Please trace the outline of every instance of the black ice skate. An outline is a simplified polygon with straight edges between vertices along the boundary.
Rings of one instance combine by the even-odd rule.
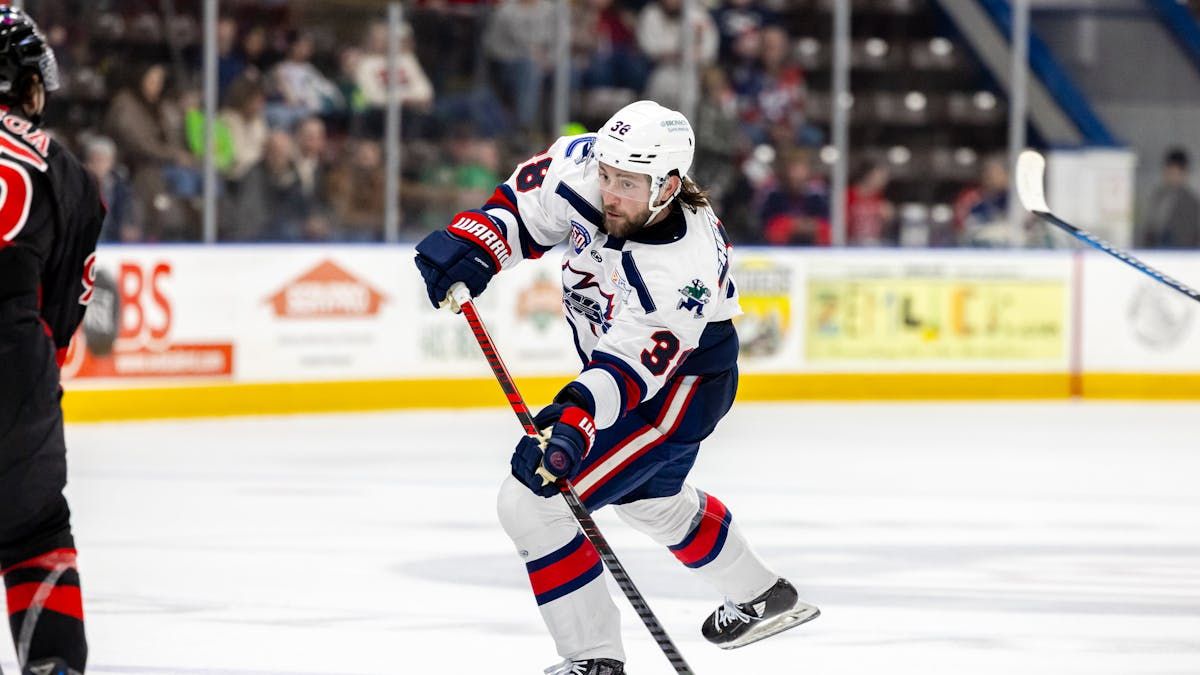
[[[625,675],[624,665],[622,662],[610,659],[593,659],[581,661],[573,661],[569,659],[561,663],[544,670],[547,675]]]
[[[725,604],[708,617],[702,627],[704,637],[722,649],[733,649],[753,643],[817,618],[820,614],[819,609],[800,600],[794,587],[785,579],[780,578],[769,590],[747,603],[735,604],[727,600]]]

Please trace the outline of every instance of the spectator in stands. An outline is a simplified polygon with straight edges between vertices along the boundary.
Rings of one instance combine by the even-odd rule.
[[[639,46],[655,65],[643,96],[669,107],[679,107],[680,93],[687,77],[697,94],[699,70],[715,61],[718,48],[718,36],[716,27],[710,15],[704,10],[695,11],[690,19],[691,25],[684,31],[684,0],[654,0],[643,8],[639,16],[637,32]],[[682,61],[684,38],[693,41],[697,71],[685,73]]]
[[[499,148],[493,139],[475,137],[469,128],[461,127],[443,142],[439,153],[427,161],[420,173],[418,182],[410,187],[411,200],[421,206],[416,224],[423,230],[430,230],[442,226],[457,211],[474,208],[486,201],[503,177],[499,173]]]
[[[482,49],[479,38],[485,31],[490,12],[484,11],[486,6],[496,4],[494,0],[416,0],[415,7],[404,16],[413,23],[415,34],[421,38],[415,42],[417,59],[427,67],[434,91],[443,92],[450,81],[465,74],[482,75],[475,66],[481,61],[480,56]],[[446,49],[446,45],[453,45],[454,49]]]
[[[965,189],[955,201],[955,217],[958,233],[959,243],[966,246],[987,247],[1006,246],[1012,241],[1012,234],[1008,219],[1008,200],[1009,176],[1005,160],[1000,157],[992,157],[983,162],[981,168],[981,180],[979,186]]]
[[[738,70],[740,78],[735,81],[735,87],[742,99],[743,128],[752,141],[758,143],[774,141],[785,146],[796,144],[810,146],[820,144],[820,136],[807,127],[804,112],[807,91],[804,73],[792,56],[792,43],[786,31],[779,26],[771,26],[761,31],[761,52],[758,67]]]
[[[635,31],[636,16],[624,6],[619,6],[612,0],[587,0],[578,10],[573,12],[572,47],[577,61],[579,86],[584,89],[611,88],[628,90],[630,99],[643,89],[649,73],[649,63],[638,50]]]
[[[349,149],[350,161],[335,167],[331,173],[328,184],[335,215],[335,222],[339,239],[360,242],[381,240],[384,210],[384,173],[382,149],[377,141],[366,139],[358,139],[352,143]]]
[[[260,74],[266,74],[266,68],[269,62],[267,33],[264,27],[259,25],[250,26],[243,34],[237,51],[244,68],[252,68]]]
[[[758,31],[777,22],[778,17],[755,0],[726,0],[714,13],[719,36],[719,53],[722,62],[726,62],[733,57],[735,43],[745,34]]]
[[[107,210],[101,233],[101,242],[137,242],[143,239],[142,227],[133,197],[132,188],[122,169],[117,163],[117,148],[111,139],[101,136],[87,136],[82,141],[84,166],[96,181]]]
[[[468,208],[469,204],[481,204],[489,198],[496,187],[505,178],[500,173],[500,150],[495,140],[491,138],[472,138],[464,148],[455,150],[455,160],[457,164],[456,184],[459,189],[459,199],[462,209]]]
[[[237,40],[238,32],[237,22],[232,17],[222,17],[217,24],[218,84],[219,100],[224,101],[228,89],[232,83],[238,79],[246,68],[245,58],[239,53]]]
[[[357,80],[358,76],[359,64],[364,55],[362,49],[356,46],[349,46],[339,50],[337,55],[338,69],[334,82],[347,104],[347,111],[350,118],[350,133],[356,134],[360,131],[356,125],[358,118],[367,108]]]
[[[541,95],[553,45],[555,6],[548,0],[505,0],[493,14],[484,33],[483,42],[487,54],[499,70],[503,98],[510,101],[516,112],[518,124],[523,131],[533,131],[538,127],[541,107]]]
[[[1187,249],[1200,248],[1200,200],[1189,183],[1189,158],[1185,149],[1176,147],[1169,150],[1164,157],[1162,181],[1152,194],[1146,207],[1142,225],[1139,229],[1136,244],[1141,247]]]
[[[742,31],[734,40],[730,48],[729,57],[722,57],[721,64],[727,72],[735,91],[740,95],[749,87],[749,82],[757,77],[761,67],[762,45],[762,30],[756,28]]]
[[[361,134],[374,136],[382,134],[388,93],[389,77],[387,66],[388,28],[386,23],[373,23],[368,30],[363,50],[354,56],[353,75],[354,90],[357,96],[355,103],[356,112],[365,113],[365,129],[360,129]],[[405,109],[405,131],[411,136],[415,130],[423,130],[428,124],[427,115],[432,108],[435,91],[414,52],[411,26],[406,23],[401,25],[397,73],[394,79],[399,92],[400,103]]]
[[[893,244],[897,241],[893,223],[895,214],[894,206],[886,199],[884,192],[890,179],[889,171],[885,165],[873,162],[867,162],[860,168],[854,181],[847,191],[847,244],[854,246],[879,246]]]
[[[328,155],[326,127],[324,121],[317,117],[310,117],[299,124],[294,133],[297,150],[296,168],[304,198],[318,209],[328,209],[329,203],[326,186],[330,170]]]
[[[697,146],[693,170],[697,183],[708,187],[710,200],[718,213],[725,213],[725,199],[738,179],[737,156],[742,149],[743,143],[739,128],[737,98],[728,81],[723,70],[714,66],[705,70],[703,80],[703,94],[700,98],[695,121],[695,130]]]
[[[269,88],[274,95],[266,110],[267,120],[273,128],[290,129],[300,120],[311,115],[326,115],[335,113],[346,106],[338,87],[320,72],[311,61],[314,51],[314,46],[311,36],[302,32],[293,32],[290,37],[285,58],[272,69],[269,81]]]
[[[810,156],[806,150],[793,150],[784,157],[778,170],[779,182],[766,196],[760,214],[760,221],[763,225],[763,237],[767,243],[778,245],[829,245],[831,237],[829,222],[829,196],[824,181],[813,177]]]
[[[233,150],[233,160],[226,173],[228,179],[234,182],[240,181],[243,176],[262,159],[269,130],[265,114],[266,95],[258,78],[251,73],[246,73],[230,86],[225,107],[220,111],[218,119],[228,130]]]
[[[186,146],[198,168],[203,163],[206,145],[206,124],[201,90],[193,86],[185,88],[179,97],[179,106],[184,116]],[[226,173],[234,163],[234,145],[227,125],[219,118],[214,121],[215,162],[218,172]]]
[[[120,90],[113,99],[102,126],[122,151],[131,174],[136,198],[142,213],[146,215],[146,237],[152,240],[182,238],[192,233],[186,232],[193,215],[179,199],[198,196],[198,183],[195,160],[184,145],[182,117],[171,101],[165,99],[166,68],[159,64],[153,64],[143,69],[130,85]]]
[[[262,159],[245,174],[237,193],[230,231],[226,233],[226,238],[242,241],[291,241],[300,239],[311,208],[304,197],[294,159],[294,147],[290,135],[282,131],[273,131],[267,138]]]

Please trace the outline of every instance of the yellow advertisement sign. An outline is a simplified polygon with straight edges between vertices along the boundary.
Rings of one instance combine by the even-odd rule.
[[[860,359],[891,360],[1046,360],[1062,358],[1065,354],[1067,289],[1064,280],[1042,279],[843,278],[839,279],[809,279],[807,292],[806,353],[809,362]]]
[[[793,267],[768,258],[752,257],[735,264],[732,271],[732,277],[736,285],[743,314],[736,321],[740,342],[742,357],[751,358],[776,356],[790,339],[793,332],[792,283]]]

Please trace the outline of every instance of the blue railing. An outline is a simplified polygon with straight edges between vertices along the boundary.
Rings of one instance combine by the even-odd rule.
[[[1191,61],[1196,69],[1200,72],[1200,25],[1187,6],[1175,0],[1146,0],[1147,4],[1176,40],[1180,47]]]
[[[1088,100],[1064,68],[1060,65],[1050,49],[1031,28],[1029,44],[1030,68],[1079,131],[1085,145],[1100,146],[1119,146],[1120,144],[1095,112]],[[1010,0],[977,0],[1011,46],[1013,21],[1012,8]]]

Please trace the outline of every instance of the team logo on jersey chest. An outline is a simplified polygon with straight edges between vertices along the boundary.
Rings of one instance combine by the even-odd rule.
[[[610,329],[614,311],[614,294],[604,292],[593,273],[576,270],[568,262],[563,264],[563,303],[568,312],[587,321],[594,335],[598,335]]]
[[[571,233],[570,237],[572,246],[574,253],[579,254],[591,244],[592,240],[591,236],[585,227],[576,221],[571,220]]]
[[[694,318],[703,318],[703,311],[711,296],[711,292],[701,280],[697,279],[693,279],[692,283],[678,290],[682,297],[676,308],[694,312]]]

